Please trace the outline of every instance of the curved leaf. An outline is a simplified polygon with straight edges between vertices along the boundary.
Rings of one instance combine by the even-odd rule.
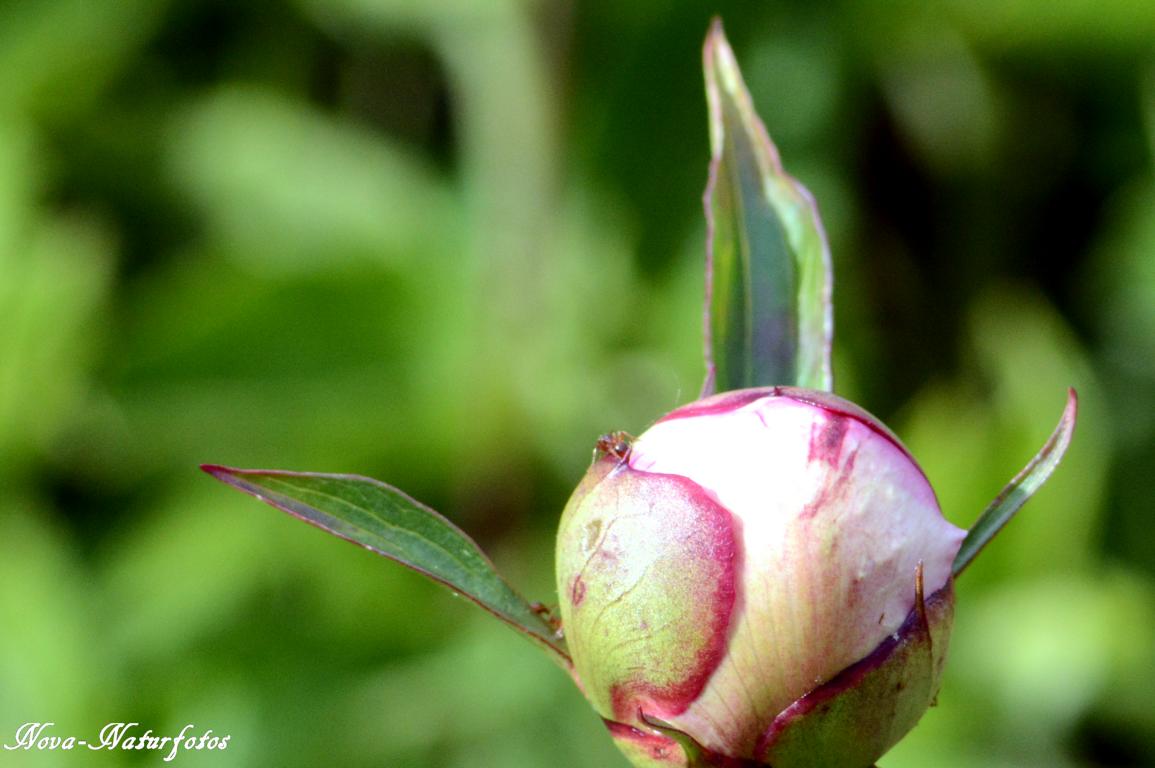
[[[707,227],[706,383],[703,394],[757,386],[788,385],[832,391],[831,349],[833,330],[831,264],[825,235],[812,195],[783,170],[777,150],[757,114],[719,20],[715,20],[703,51],[712,154],[709,180],[704,199]]]
[[[470,599],[550,651],[566,669],[571,663],[564,643],[547,621],[498,574],[493,564],[470,537],[443,516],[391,486],[372,479],[359,476],[262,470],[248,470],[203,464],[202,469],[218,479],[300,519],[415,570]]]
[[[1010,520],[1050,476],[1061,460],[1070,443],[1077,418],[1077,393],[1072,387],[1068,392],[1067,404],[1056,428],[1044,445],[1027,466],[1016,475],[991,503],[968,532],[953,563],[953,574],[957,577],[970,564],[983,548]]]

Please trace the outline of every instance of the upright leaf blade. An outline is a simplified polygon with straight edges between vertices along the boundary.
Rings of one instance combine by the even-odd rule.
[[[963,572],[985,546],[1010,520],[1050,476],[1058,465],[1070,444],[1077,417],[1077,395],[1074,389],[1069,389],[1067,404],[1055,430],[1032,460],[1017,474],[991,503],[968,532],[953,563],[952,571],[956,577]]]
[[[757,386],[788,385],[832,391],[831,345],[833,332],[831,263],[825,234],[812,195],[798,182],[783,171],[778,152],[756,112],[719,20],[715,21],[705,43],[703,55],[709,113],[712,156],[709,181],[704,198],[708,232],[707,255],[706,357],[707,378],[703,394]]]
[[[246,470],[206,464],[201,468],[216,478],[298,518],[413,569],[467,597],[553,653],[567,669],[571,664],[565,645],[542,616],[499,575],[494,566],[471,538],[441,515],[393,487],[372,479],[358,476],[264,470]]]

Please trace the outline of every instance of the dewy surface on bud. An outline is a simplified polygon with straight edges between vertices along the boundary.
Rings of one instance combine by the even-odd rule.
[[[682,747],[649,724],[664,721],[699,744],[715,765],[869,765],[915,724],[936,693],[952,613],[951,564],[965,533],[945,521],[927,479],[897,438],[867,412],[831,394],[787,387],[731,391],[673,410],[631,444],[601,451],[564,511],[558,538],[558,586],[563,624],[579,684],[635,766],[685,765]]]

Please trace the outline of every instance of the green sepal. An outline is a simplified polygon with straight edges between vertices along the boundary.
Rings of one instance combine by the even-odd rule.
[[[715,20],[706,41],[703,53],[712,155],[709,180],[704,200],[707,222],[706,382],[703,395],[758,386],[789,385],[825,391],[833,390],[831,350],[833,332],[832,271],[828,245],[813,196],[783,169],[778,152],[756,112],[733,53],[725,37],[720,20]]]
[[[1054,431],[1040,450],[1032,459],[1007,485],[991,503],[968,532],[953,562],[952,571],[955,577],[962,573],[986,545],[1011,519],[1018,511],[1041,487],[1057,467],[1070,444],[1077,419],[1078,404],[1076,391],[1070,387],[1065,409]]]
[[[952,581],[924,603],[920,577],[915,607],[904,626],[868,657],[800,699],[776,717],[756,753],[775,768],[868,768],[915,726],[937,695],[945,662],[954,606]]]

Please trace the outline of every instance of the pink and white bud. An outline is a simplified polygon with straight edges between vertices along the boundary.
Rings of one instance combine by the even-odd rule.
[[[856,406],[831,394],[785,387],[730,391],[670,412],[635,441],[607,440],[564,511],[558,536],[557,573],[562,620],[578,683],[635,766],[686,765],[684,749],[667,734],[674,728],[695,742],[709,765],[869,766],[915,724],[936,695],[952,615],[951,566],[965,533],[944,520],[928,480],[897,438],[880,422]]]

